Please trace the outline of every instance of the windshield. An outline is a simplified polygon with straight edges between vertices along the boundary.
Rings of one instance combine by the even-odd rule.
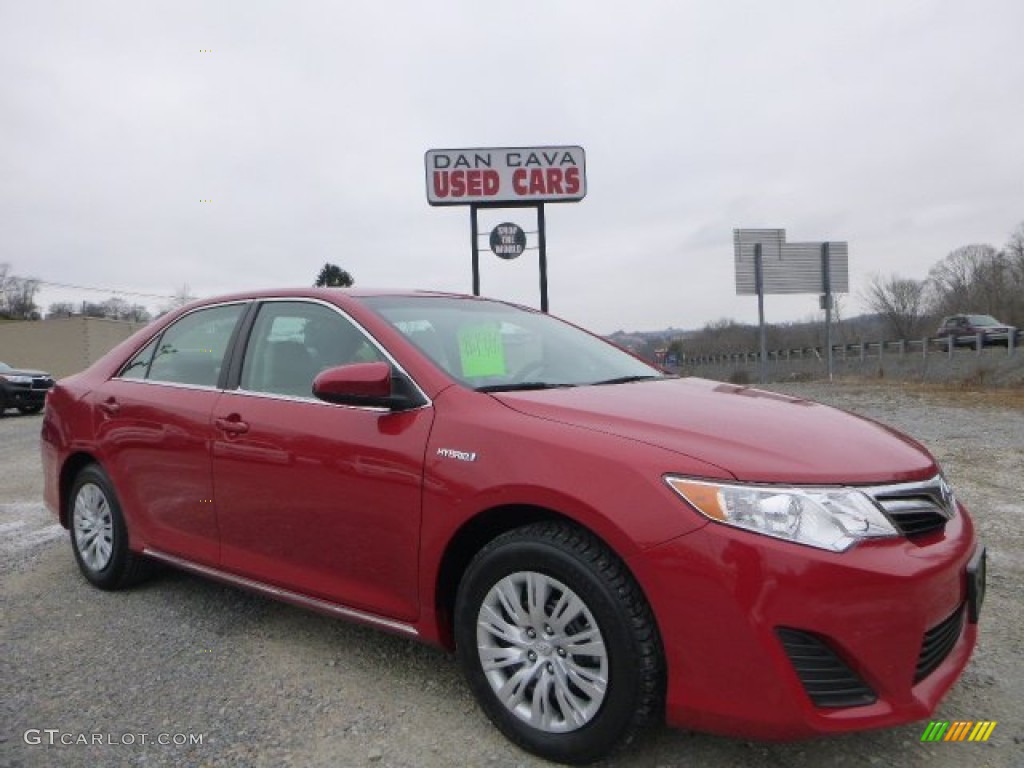
[[[661,371],[641,361],[608,342],[548,315],[489,300],[467,298],[419,296],[413,297],[368,297],[362,301],[402,333],[444,371],[467,386],[483,391],[494,391],[620,383],[665,376]]]
[[[1,362],[0,363],[0,371],[9,370],[13,370],[13,368],[5,363]]]
[[[971,325],[978,326],[995,326],[1000,324],[995,318],[989,315],[969,315],[968,319]]]

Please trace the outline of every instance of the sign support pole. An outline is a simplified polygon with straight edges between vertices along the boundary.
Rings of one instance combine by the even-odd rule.
[[[478,206],[472,203],[470,206],[471,230],[472,256],[472,288],[474,296],[480,296],[480,278],[479,259],[478,236]]]
[[[539,260],[540,282],[540,297],[541,311],[546,314],[549,308],[548,297],[547,265],[546,248],[546,224],[544,203],[542,202],[537,204],[538,244]]]
[[[822,243],[822,271],[825,311],[825,338],[827,354],[827,369],[829,381],[833,381],[833,350],[831,330],[832,297],[830,267],[830,246],[828,241]]]
[[[766,332],[764,314],[763,262],[761,243],[755,243],[754,248],[755,274],[755,284],[758,300],[760,350],[759,361],[759,380],[762,385],[766,382],[766,361],[767,353]]]

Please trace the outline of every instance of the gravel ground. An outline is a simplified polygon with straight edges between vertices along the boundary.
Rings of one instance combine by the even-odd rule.
[[[40,416],[0,419],[0,766],[495,766],[547,766],[507,743],[477,709],[451,656],[412,642],[317,615],[173,571],[131,591],[109,595],[92,588],[78,575],[66,536],[43,509],[37,444]],[[784,391],[819,400],[887,422],[923,440],[942,462],[959,495],[972,510],[990,554],[989,590],[982,619],[982,640],[970,667],[935,715],[937,719],[999,721],[988,744],[920,744],[923,723],[884,731],[791,744],[764,744],[655,728],[606,763],[617,766],[930,766],[1024,766],[1024,671],[1020,662],[1024,635],[1024,553],[1020,523],[1024,492],[1024,398],[1021,394],[944,392],[888,385],[807,383],[779,386]],[[27,729],[56,729],[67,740],[101,738],[104,743],[67,745],[26,744]],[[202,744],[158,745],[161,733],[173,740],[201,736]]]

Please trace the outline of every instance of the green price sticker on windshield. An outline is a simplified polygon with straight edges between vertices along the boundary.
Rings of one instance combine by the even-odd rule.
[[[502,376],[506,374],[506,367],[502,337],[499,324],[494,323],[466,326],[458,330],[458,337],[462,375],[468,378]]]

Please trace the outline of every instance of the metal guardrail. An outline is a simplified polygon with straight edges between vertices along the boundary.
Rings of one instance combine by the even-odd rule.
[[[832,345],[833,357],[836,361],[864,361],[883,358],[887,353],[903,356],[918,354],[925,358],[930,354],[942,354],[951,359],[957,350],[973,352],[978,355],[985,349],[1004,345],[986,344],[983,334],[978,334],[970,344],[958,344],[954,337],[931,337],[918,340],[908,340],[865,342]],[[694,367],[706,365],[722,365],[733,364],[754,365],[758,363],[760,355],[756,352],[745,351],[685,357],[680,363],[680,367]],[[786,362],[815,359],[825,361],[826,347],[805,347],[767,351],[766,362]],[[1015,335],[1011,334],[1005,343],[1007,356],[1014,356],[1022,345],[1022,331]]]

